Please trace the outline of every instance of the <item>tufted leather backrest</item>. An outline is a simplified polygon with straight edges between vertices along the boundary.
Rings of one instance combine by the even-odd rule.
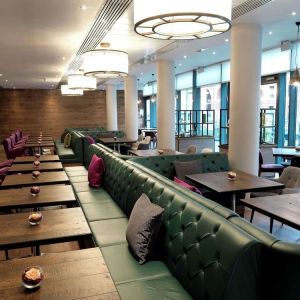
[[[125,161],[106,151],[97,145],[90,145],[88,152],[88,162],[94,152],[103,158],[106,169],[103,184],[105,189],[129,217],[135,203],[142,193],[146,194],[152,202],[157,204],[164,208],[163,227],[160,238],[163,243],[161,251],[163,259],[171,271],[190,294],[196,299],[213,299],[217,300],[226,299],[230,300],[247,299],[259,299],[260,261],[260,244],[257,240],[209,209],[194,201],[185,194],[137,168]]]
[[[300,187],[300,168],[296,167],[289,166],[283,170],[283,172],[279,178],[278,177],[278,182],[282,183],[284,184],[286,188],[291,188]]]
[[[69,132],[71,135],[71,144],[70,146],[74,152],[77,158],[82,162],[83,162],[83,142],[84,136],[78,132],[74,130],[69,130]]]
[[[199,153],[201,154],[173,155],[146,157],[137,157],[130,160],[134,162],[144,166],[172,180],[175,175],[174,161],[189,161],[194,160],[201,159],[202,167],[202,172],[205,173],[209,172],[228,171],[229,169],[229,164],[227,154],[223,153]]]

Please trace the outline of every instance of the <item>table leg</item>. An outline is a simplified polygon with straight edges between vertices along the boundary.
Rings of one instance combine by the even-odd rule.
[[[270,218],[270,233],[272,233],[273,229],[273,220],[274,222],[273,218]]]
[[[250,221],[250,223],[252,223],[254,215],[254,211],[255,213],[254,209],[252,209]]]
[[[235,213],[236,211],[236,196],[234,193],[232,196],[232,209]]]

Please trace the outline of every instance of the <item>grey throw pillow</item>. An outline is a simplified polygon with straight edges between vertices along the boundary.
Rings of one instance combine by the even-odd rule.
[[[130,249],[132,253],[137,260],[141,264],[145,263],[151,256],[157,235],[160,229],[162,222],[162,216],[164,209],[157,205],[152,203],[146,195],[142,194],[135,204],[130,216],[126,233],[126,238]]]
[[[202,173],[202,166],[201,159],[197,159],[199,160],[185,161],[175,161],[173,162],[175,167],[176,177],[182,180],[186,181],[186,180],[185,176],[188,175],[200,173]]]

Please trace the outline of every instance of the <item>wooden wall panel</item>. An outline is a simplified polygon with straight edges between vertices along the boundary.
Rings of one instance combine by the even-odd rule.
[[[65,127],[92,127],[101,126],[106,127],[106,110],[105,91],[95,91],[85,92],[85,95],[81,97],[71,97],[61,96],[60,90],[0,90],[0,136],[1,140],[11,132],[18,128],[22,129],[26,133],[43,131],[51,133],[54,138],[59,138]],[[120,130],[124,130],[124,91],[118,91],[118,125]]]

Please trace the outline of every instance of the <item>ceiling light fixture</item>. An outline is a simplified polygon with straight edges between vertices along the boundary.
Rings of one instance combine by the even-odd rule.
[[[108,43],[102,43],[99,45],[103,48],[89,51],[83,54],[83,67],[85,76],[91,76],[99,78],[113,78],[121,76],[126,76],[128,73],[128,53],[121,51],[108,49],[111,45]]]
[[[232,0],[203,0],[199,1],[191,0],[174,0],[170,1],[152,0],[151,4],[145,0],[134,0],[134,30],[140,35],[156,39],[175,40],[182,40],[199,39],[216,35],[223,33],[229,30],[231,26],[231,18]]]
[[[290,84],[295,86],[299,86],[300,84],[300,78],[298,66],[298,53],[299,39],[299,33],[300,21],[295,23],[297,27],[297,36],[296,45],[295,62],[295,70],[293,75],[291,79],[290,80]]]
[[[97,79],[92,77],[87,77],[82,74],[72,74],[68,76],[68,85],[69,89],[74,89],[91,90],[95,90],[97,87]]]
[[[82,96],[83,94],[83,90],[82,90],[76,89],[78,90],[73,89],[69,89],[68,85],[61,85],[61,95],[66,96]]]

